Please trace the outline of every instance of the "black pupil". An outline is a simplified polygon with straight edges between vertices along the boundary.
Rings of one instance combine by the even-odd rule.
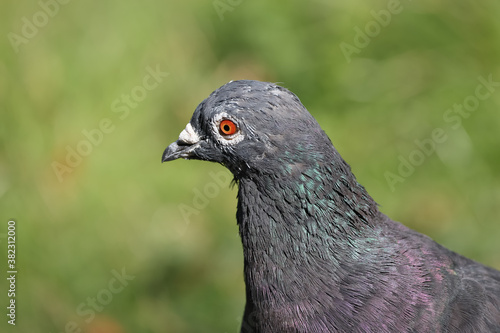
[[[225,132],[229,132],[230,130],[230,126],[226,124],[223,126]]]

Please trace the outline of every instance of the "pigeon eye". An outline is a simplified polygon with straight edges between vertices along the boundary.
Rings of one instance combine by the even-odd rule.
[[[219,128],[222,135],[226,135],[226,136],[235,134],[238,130],[237,126],[233,121],[226,119],[220,122]]]

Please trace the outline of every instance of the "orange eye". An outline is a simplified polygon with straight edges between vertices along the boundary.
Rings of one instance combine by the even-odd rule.
[[[219,127],[221,134],[226,135],[232,135],[236,133],[238,129],[236,124],[232,121],[227,119],[223,120],[222,120],[219,126]]]

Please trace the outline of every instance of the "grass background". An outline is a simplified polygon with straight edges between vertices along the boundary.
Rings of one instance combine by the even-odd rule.
[[[164,148],[178,137],[198,103],[216,88],[232,79],[255,79],[278,82],[296,93],[330,136],[335,145],[385,213],[462,254],[500,269],[500,156],[499,151],[500,87],[455,129],[443,120],[445,111],[474,93],[481,75],[500,82],[500,3],[496,1],[399,1],[400,12],[348,61],[339,47],[342,42],[355,45],[356,26],[363,30],[374,19],[370,11],[387,10],[390,1],[353,1],[348,2],[232,1],[71,1],[52,8],[53,13],[31,38],[13,48],[12,34],[22,37],[25,21],[44,23],[41,3],[6,0],[0,14],[0,214],[0,285],[1,331],[26,332],[238,332],[245,300],[242,270],[242,251],[235,220],[236,190],[223,185],[198,209],[192,201],[214,184],[211,174],[230,175],[219,165],[200,162],[178,161],[162,165],[159,161]],[[383,174],[397,171],[400,156],[407,158],[417,147],[414,141],[428,139],[435,128],[444,128],[449,138],[392,192]],[[7,220],[17,220],[17,327],[6,325],[6,244]],[[68,147],[75,149],[86,139],[82,131],[96,129],[104,118],[114,126],[79,164],[59,180],[53,169],[52,162],[65,163]],[[111,104],[142,86],[148,67],[170,73],[121,120]],[[91,318],[76,313],[79,306],[89,309],[88,298],[105,297],[114,269],[135,277]],[[180,207],[196,208],[187,219],[182,216]]]

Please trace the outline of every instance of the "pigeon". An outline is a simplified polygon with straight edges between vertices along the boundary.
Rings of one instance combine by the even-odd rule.
[[[378,210],[378,205],[357,180],[324,131],[295,95],[287,89],[272,83],[248,80],[230,81],[218,89],[198,105],[191,119],[176,141],[168,146],[162,156],[162,163],[180,158],[202,160],[220,163],[231,171],[238,186],[237,222],[243,247],[246,299],[241,332],[275,333],[286,332],[500,332],[500,272],[446,249],[428,237],[392,220]]]

